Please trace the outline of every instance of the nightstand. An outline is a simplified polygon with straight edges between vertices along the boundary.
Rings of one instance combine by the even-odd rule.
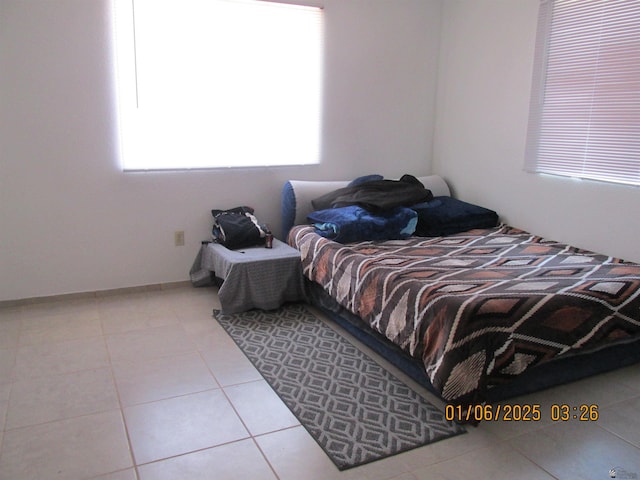
[[[260,246],[231,250],[217,243],[210,243],[202,246],[201,257],[201,268],[213,272],[216,278],[223,280],[218,292],[223,313],[236,313],[256,308],[266,310],[275,309],[287,302],[306,301],[305,288],[299,251],[274,238],[272,249]]]

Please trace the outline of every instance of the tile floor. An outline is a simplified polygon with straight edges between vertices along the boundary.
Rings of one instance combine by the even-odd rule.
[[[0,309],[0,479],[100,479],[104,480],[163,479],[323,479],[384,479],[407,480],[485,478],[497,479],[608,479],[611,467],[618,470],[617,478],[640,478],[640,365],[517,399],[517,403],[541,403],[543,416],[541,422],[486,422],[462,435],[355,469],[339,472],[215,321],[210,311],[217,306],[216,290],[186,287],[83,299],[75,299]],[[552,423],[548,414],[552,403],[598,404],[600,419],[596,422]]]

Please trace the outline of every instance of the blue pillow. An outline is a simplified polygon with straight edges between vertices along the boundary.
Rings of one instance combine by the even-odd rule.
[[[293,186],[288,180],[283,186],[281,193],[281,208],[282,230],[282,239],[286,242],[289,231],[295,225],[296,211],[296,198]]]

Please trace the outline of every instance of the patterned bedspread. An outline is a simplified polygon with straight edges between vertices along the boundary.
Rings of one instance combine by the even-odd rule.
[[[344,245],[322,238],[309,226],[293,227],[288,242],[300,250],[304,275],[321,285],[339,303],[415,358],[421,358],[432,384],[446,401],[465,404],[483,401],[485,389],[504,382],[530,368],[557,356],[592,350],[640,335],[640,266],[545,239],[503,224],[493,229],[476,230],[445,237],[412,237],[407,240],[359,243]]]

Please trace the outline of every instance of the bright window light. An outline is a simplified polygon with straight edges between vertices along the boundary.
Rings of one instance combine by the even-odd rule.
[[[322,77],[322,9],[254,0],[114,0],[116,73],[121,160],[123,170],[149,170],[315,164],[319,162]]]

